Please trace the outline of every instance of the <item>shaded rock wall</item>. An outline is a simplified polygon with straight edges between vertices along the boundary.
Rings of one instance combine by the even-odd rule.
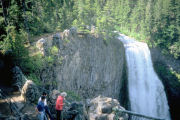
[[[168,103],[170,108],[171,118],[175,120],[178,119],[180,119],[179,111],[180,105],[180,82],[178,80],[177,76],[174,76],[176,75],[172,73],[172,70],[175,71],[180,74],[180,61],[178,60],[173,59],[173,57],[169,55],[170,56],[166,55],[166,56],[162,54],[160,49],[156,48],[152,48],[151,51],[152,60],[154,65],[154,68],[157,73],[159,77],[162,81],[164,85],[166,93],[168,99]]]
[[[11,70],[13,67],[12,55],[11,52],[7,52],[4,54],[0,53],[0,86],[11,86],[12,82],[13,82],[12,79],[12,72]]]

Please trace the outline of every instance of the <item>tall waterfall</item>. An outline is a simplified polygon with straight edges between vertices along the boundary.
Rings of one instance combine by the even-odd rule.
[[[133,39],[126,36],[122,34],[120,34],[119,38],[123,43],[125,48],[128,71],[128,86],[130,105],[131,111],[133,111],[142,114],[154,117],[165,118],[166,120],[170,120],[170,116],[168,104],[166,96],[162,82],[159,79],[153,68],[152,62],[151,60],[150,51],[146,43],[138,42]]]

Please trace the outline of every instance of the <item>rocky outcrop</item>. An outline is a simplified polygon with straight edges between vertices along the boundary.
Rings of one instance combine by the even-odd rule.
[[[86,113],[85,105],[83,103],[79,102],[75,102],[71,103],[71,104],[69,108],[66,108],[65,112],[64,110],[63,118],[67,120],[88,120],[87,111]]]
[[[13,77],[13,82],[12,86],[16,89],[20,91],[21,90],[23,86],[26,81],[26,79],[20,68],[17,66],[16,66],[12,69]]]
[[[39,49],[40,53],[44,55],[45,54],[45,50],[44,52],[46,44],[46,40],[42,38],[40,39],[36,42],[36,47]]]
[[[48,47],[43,49],[51,49],[51,47],[56,46],[58,49],[58,55],[55,57],[56,61],[53,66],[46,69],[42,71],[41,78],[45,83],[51,81],[51,83],[56,83],[59,90],[69,91],[73,91],[75,92],[84,98],[91,98],[95,96],[101,95],[108,96],[114,98],[119,98],[120,92],[122,85],[122,76],[123,66],[125,61],[124,50],[122,43],[118,39],[113,39],[107,42],[101,38],[86,34],[78,34],[76,28],[71,28],[70,30],[66,30],[62,33],[58,33],[53,36],[47,37],[49,38],[44,38]],[[47,52],[45,55],[52,55]],[[44,50],[47,51],[49,50]]]
[[[120,110],[125,110],[124,108],[120,106],[119,102],[115,99],[110,98],[106,97],[99,96],[91,100],[88,106],[88,115],[90,120],[115,120],[115,118],[118,118],[120,120],[128,120],[128,115],[124,113],[120,114],[120,116],[115,116],[115,113],[113,112],[113,108],[122,109]]]
[[[22,90],[21,94],[24,99],[27,103],[36,103],[40,95],[40,94],[37,87],[31,80],[27,80],[22,89]]]
[[[107,98],[109,97],[98,96],[98,97],[91,99],[84,100],[87,102],[81,102],[83,101],[77,102],[74,101],[70,103],[69,102],[65,100],[65,104],[63,108],[63,118],[67,120],[113,120],[117,119],[124,120],[128,120],[128,115],[124,113],[118,113],[118,116],[114,115],[116,114],[114,110],[112,109],[115,109],[126,110],[122,107],[121,107],[117,99]],[[53,115],[54,117],[56,112],[54,108],[55,108],[54,104],[59,93],[59,91],[55,90],[53,90],[49,97],[50,97],[49,102],[50,102],[49,107],[50,108]]]

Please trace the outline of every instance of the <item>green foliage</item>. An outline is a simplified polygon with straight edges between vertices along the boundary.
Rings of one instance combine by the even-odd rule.
[[[67,93],[67,97],[66,97],[68,101],[81,101],[82,99],[79,95],[72,91],[66,91]]]
[[[53,46],[50,51],[52,51],[49,53],[52,53],[50,54],[54,56],[58,55],[58,48],[55,46]]]
[[[28,74],[27,79],[31,80],[37,85],[41,85],[42,84],[40,80],[39,79],[38,77],[37,79],[37,75],[33,73],[29,74],[29,76]]]
[[[59,59],[58,57],[58,63],[61,65],[63,63],[64,57],[62,56],[61,55]]]
[[[114,120],[119,120],[119,118],[122,114],[122,112],[120,112],[117,108],[113,108],[113,111],[115,114]]]
[[[176,59],[179,58],[180,58],[180,41],[177,42],[176,42],[171,46],[170,47],[170,53],[173,54]]]
[[[39,35],[43,33],[49,32],[53,32],[55,30],[63,30],[71,27],[72,26],[76,26],[80,32],[86,33],[90,33],[92,27],[96,28],[95,33],[101,34],[105,39],[106,43],[114,37],[113,30],[121,31],[120,32],[146,42],[151,46],[158,46],[162,48],[165,53],[169,53],[173,55],[176,59],[179,59],[179,47],[178,47],[180,39],[180,2],[177,0],[137,0],[133,1],[129,0],[100,0],[96,1],[92,0],[48,0],[38,1],[30,0],[26,1],[14,0],[7,0],[2,4],[4,9],[0,9],[0,13],[4,13],[4,17],[0,17],[1,28],[3,33],[0,38],[4,40],[0,45],[3,45],[8,32],[5,28],[9,29],[8,26],[13,26],[18,33],[20,29],[29,33],[33,35]],[[5,25],[5,20],[8,25]]]
[[[23,63],[25,64],[22,64],[23,70],[24,72],[28,74],[35,73],[36,75],[40,75],[40,71],[44,68],[42,67],[45,67],[45,65],[43,57],[41,54],[37,54],[37,55],[30,57],[28,58],[30,59],[26,59],[28,60]]]
[[[54,61],[54,58],[51,56],[47,56],[46,58],[45,56],[45,61],[50,65],[52,65]]]
[[[26,75],[27,76],[28,76],[27,78],[33,81],[38,85],[41,85],[41,78],[40,80],[41,71],[47,67],[45,59],[42,55],[43,54],[37,54],[34,56],[32,56],[27,59],[25,59],[27,60],[23,62],[20,66],[22,66],[21,68]]]
[[[164,80],[162,81],[165,81],[166,85],[167,83],[169,87],[170,85],[172,88],[179,89],[180,87],[180,73],[178,73],[171,68],[167,66],[161,62],[156,62],[154,65],[155,70],[160,78]]]

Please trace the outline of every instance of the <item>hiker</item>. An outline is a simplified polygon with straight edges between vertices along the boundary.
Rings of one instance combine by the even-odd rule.
[[[56,120],[62,120],[62,113],[63,107],[64,103],[63,105],[63,100],[65,100],[65,98],[67,95],[67,93],[66,92],[62,92],[60,95],[60,97],[59,95],[56,101]]]
[[[48,114],[48,115],[50,119],[51,120],[53,120],[52,116],[49,109],[47,105],[47,98],[46,100],[47,93],[45,92],[43,92],[42,96],[46,97],[45,98],[44,104],[45,108],[45,113]],[[41,100],[41,96],[38,101],[38,104]]]
[[[46,116],[45,115],[45,108],[44,104],[45,100],[45,96],[42,96],[40,101],[39,101],[37,106],[36,109],[38,113],[38,119],[41,120],[47,120]]]

